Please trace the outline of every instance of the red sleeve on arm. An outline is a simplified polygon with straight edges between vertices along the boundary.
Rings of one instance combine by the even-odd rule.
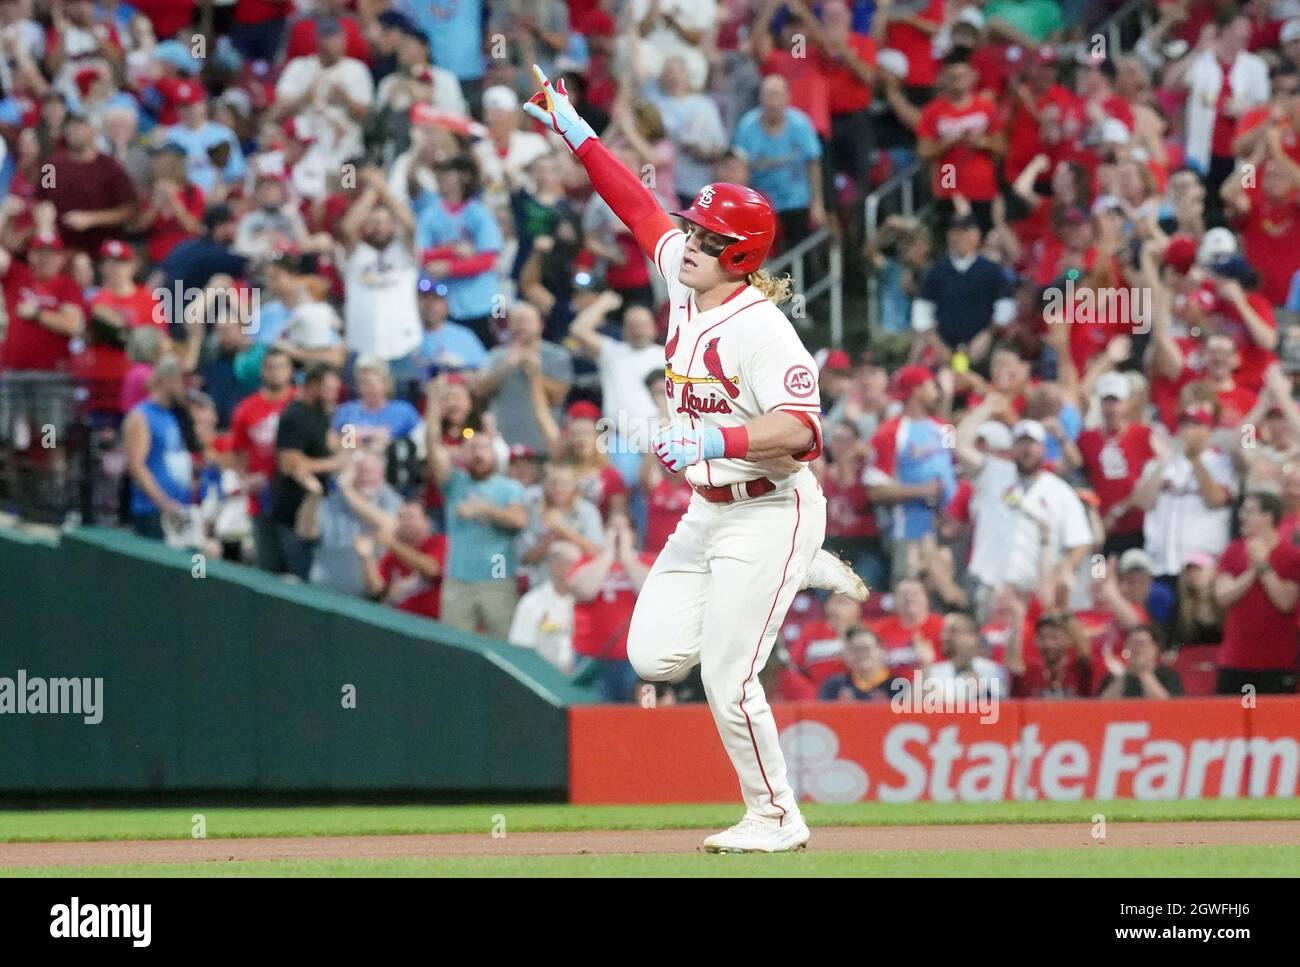
[[[803,410],[777,408],[782,411],[794,416],[807,426],[813,432],[813,443],[811,447],[803,452],[792,454],[795,459],[801,462],[811,462],[822,454],[822,434],[819,420],[815,415]]]
[[[496,261],[498,253],[492,252],[484,252],[472,256],[458,257],[450,259],[450,276],[456,278],[472,276],[491,270]]]
[[[632,231],[640,248],[647,257],[653,259],[656,246],[665,234],[673,230],[673,224],[654,196],[636,176],[614,156],[598,138],[590,138],[577,150],[576,155],[586,169],[595,190],[610,207],[618,218]]]

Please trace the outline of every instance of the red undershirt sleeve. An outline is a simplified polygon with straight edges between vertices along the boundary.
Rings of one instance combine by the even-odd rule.
[[[640,248],[648,258],[653,259],[657,245],[664,235],[674,229],[672,221],[662,209],[654,196],[637,177],[597,138],[590,138],[576,151],[576,156],[585,167],[594,188],[615,214],[632,232]]]
[[[776,409],[794,416],[807,426],[813,432],[813,443],[810,448],[800,453],[791,454],[795,459],[801,462],[811,462],[822,454],[822,436],[819,417],[807,411],[780,407]]]
[[[459,278],[477,275],[492,269],[499,254],[495,252],[484,252],[470,256],[458,257],[450,259],[450,277]]]

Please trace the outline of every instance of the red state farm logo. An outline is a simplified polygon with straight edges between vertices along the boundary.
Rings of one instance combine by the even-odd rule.
[[[796,397],[803,398],[813,395],[817,385],[816,379],[808,367],[800,364],[790,367],[787,371],[784,378],[784,385],[787,392]]]

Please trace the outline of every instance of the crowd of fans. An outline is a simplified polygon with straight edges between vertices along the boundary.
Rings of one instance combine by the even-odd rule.
[[[664,389],[665,305],[656,275],[560,141],[521,113],[533,62],[565,82],[580,112],[669,208],[716,180],[749,184],[768,195],[780,217],[779,253],[826,228],[848,248],[848,279],[876,276],[880,326],[868,333],[860,301],[847,320],[848,345],[819,352],[826,454],[813,465],[829,501],[827,543],[871,584],[869,602],[801,593],[764,675],[772,699],[889,700],[899,679],[1015,695],[1167,698],[1191,690],[1295,691],[1300,587],[1300,345],[1287,335],[1300,290],[1300,4],[1174,0],[1151,5],[1151,26],[1121,52],[1090,31],[1111,6],[1038,0],[698,0],[0,0],[0,261],[5,329],[0,386],[7,453],[38,446],[36,429],[50,422],[41,376],[82,386],[74,420],[120,434],[124,523],[149,536],[525,645],[612,700],[699,701],[699,680],[643,691],[626,660],[626,632],[637,590],[693,494],[644,451],[657,422],[673,419]],[[868,233],[862,200],[888,176],[919,162],[931,177],[924,217],[890,216]],[[1217,645],[1213,680],[1195,685],[1179,658]]]

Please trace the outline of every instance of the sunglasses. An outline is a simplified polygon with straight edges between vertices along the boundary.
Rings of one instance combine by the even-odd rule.
[[[732,238],[714,233],[702,228],[687,223],[683,228],[687,235],[687,243],[695,241],[701,253],[718,259],[728,246],[734,242]]]

